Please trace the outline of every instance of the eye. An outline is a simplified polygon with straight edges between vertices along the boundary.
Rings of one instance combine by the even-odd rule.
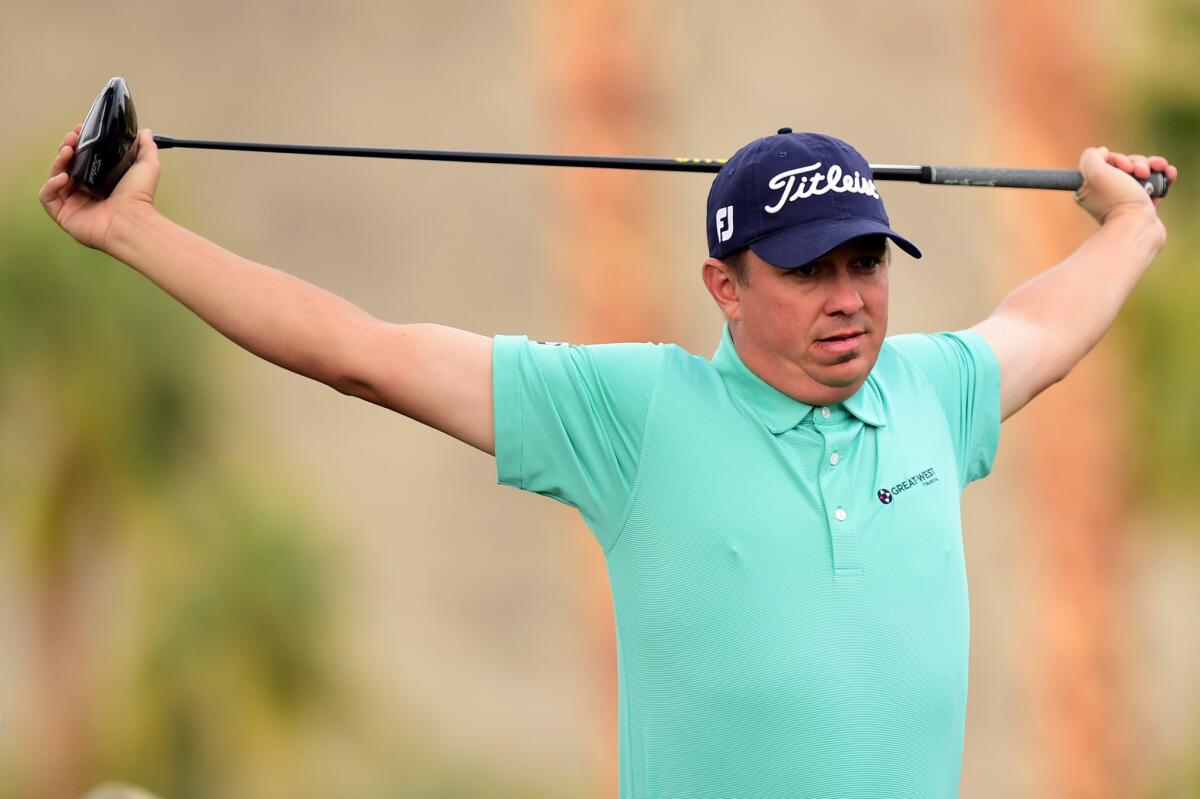
[[[815,265],[811,263],[807,263],[799,266],[790,270],[789,269],[790,274],[797,275],[801,277],[811,277],[816,271]]]
[[[855,260],[855,264],[858,268],[866,270],[872,270],[879,266],[882,262],[881,256],[863,256]]]

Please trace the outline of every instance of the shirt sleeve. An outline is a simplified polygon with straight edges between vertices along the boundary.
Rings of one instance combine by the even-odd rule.
[[[927,378],[940,404],[956,448],[960,488],[990,473],[998,445],[1000,425],[1000,370],[997,358],[985,339],[973,330],[928,334],[909,334],[892,337],[889,343]]]
[[[499,336],[493,339],[494,432],[498,482],[549,497],[578,509],[602,545],[615,536],[634,484],[648,415],[664,358],[664,345],[645,343],[586,345],[531,342],[524,336]]]

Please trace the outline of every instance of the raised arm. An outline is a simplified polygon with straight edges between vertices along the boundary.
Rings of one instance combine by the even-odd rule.
[[[1166,172],[1172,184],[1178,171],[1163,158],[1113,153],[1104,148],[1087,148],[1079,161],[1085,183],[1076,196],[1077,201],[1101,226],[1067,259],[1013,290],[987,319],[971,328],[986,338],[998,358],[1001,374],[1001,419],[1012,415],[1043,390],[1062,379],[1094,347],[1109,328],[1127,297],[1166,241],[1166,231],[1155,210],[1159,200],[1152,201],[1138,183],[1127,176],[1148,177],[1151,169]]]
[[[396,325],[382,322],[346,300],[281,271],[235,255],[160,215],[153,204],[160,172],[157,150],[150,130],[141,130],[138,159],[108,199],[100,200],[74,188],[66,173],[79,134],[79,126],[67,134],[38,197],[49,215],[80,243],[104,251],[134,268],[238,345],[273,363],[338,390],[393,409],[492,454],[491,338],[438,325]]]

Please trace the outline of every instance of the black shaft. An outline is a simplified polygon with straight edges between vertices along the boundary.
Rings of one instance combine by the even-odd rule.
[[[381,158],[524,165],[584,167],[666,171],[703,172],[718,172],[725,160],[707,159],[683,159],[507,153],[350,147],[190,140],[154,135],[155,142],[161,149],[184,148]]]
[[[299,154],[524,165],[716,173],[725,163],[725,159],[671,158],[567,155],[351,147],[193,140],[157,135],[153,138],[160,149],[185,148]],[[870,164],[874,180],[907,181],[928,184],[1077,190],[1082,184],[1082,175],[1078,171]],[[1140,181],[1152,196],[1165,196],[1167,185],[1165,174],[1154,172],[1148,181]]]

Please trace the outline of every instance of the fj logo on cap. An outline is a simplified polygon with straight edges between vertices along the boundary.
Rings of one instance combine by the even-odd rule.
[[[723,242],[727,241],[732,237],[734,228],[733,221],[733,206],[729,205],[718,209],[715,216],[715,221],[716,229],[719,241]]]
[[[775,205],[764,206],[764,210],[769,213],[776,213],[788,202],[826,194],[831,191],[838,193],[860,193],[877,199],[881,198],[872,179],[862,177],[856,170],[853,175],[844,174],[841,166],[837,164],[831,165],[825,174],[816,171],[822,167],[821,161],[807,166],[781,172],[769,180],[768,188],[783,191]],[[806,173],[817,172],[811,175]]]

